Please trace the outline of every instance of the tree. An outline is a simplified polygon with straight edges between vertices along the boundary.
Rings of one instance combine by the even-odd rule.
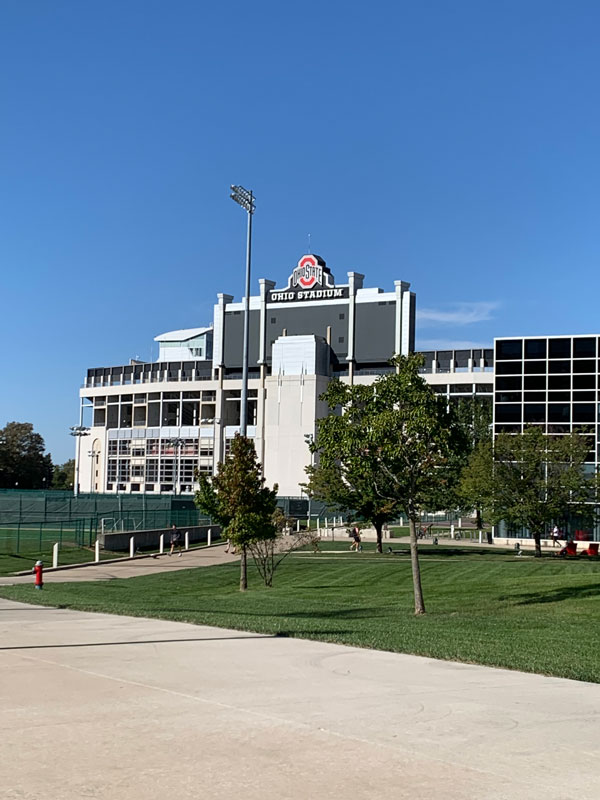
[[[241,554],[240,577],[240,591],[247,591],[247,550],[258,541],[276,538],[276,529],[272,519],[276,506],[277,485],[271,490],[266,487],[261,468],[257,458],[253,442],[248,438],[236,435],[232,443],[230,456],[218,466],[216,477],[210,478],[202,474],[197,475],[199,489],[195,497],[195,504],[220,525],[225,536],[229,538]]]
[[[274,537],[257,539],[250,543],[248,547],[258,571],[267,587],[272,587],[274,573],[283,560],[292,552],[308,544],[318,547],[318,540],[316,535],[309,530],[301,533],[286,535],[290,528],[291,523],[278,507],[271,518],[276,532]]]
[[[341,411],[317,421],[317,437],[311,448],[319,455],[319,464],[306,470],[309,476],[308,490],[314,497],[356,512],[374,525],[377,533],[378,549],[381,553],[381,533],[383,523],[403,512],[409,520],[411,561],[416,615],[425,613],[418,558],[417,527],[422,511],[436,505],[441,495],[439,487],[453,478],[446,468],[455,449],[460,446],[460,433],[453,423],[444,399],[436,396],[420,375],[421,356],[396,356],[391,362],[397,371],[379,378],[372,384],[349,386],[340,382],[332,382],[323,397],[332,411]]]
[[[51,489],[66,490],[73,487],[74,481],[75,459],[69,459],[63,464],[54,466],[52,477]]]
[[[0,432],[0,488],[39,489],[49,485],[52,475],[52,463],[50,454],[44,454],[45,446],[44,441],[40,434],[34,432],[32,423],[9,422]]]
[[[491,400],[475,397],[462,397],[457,399],[453,405],[456,423],[461,429],[465,444],[458,461],[454,466],[456,474],[460,475],[473,455],[474,463],[483,458],[489,457],[492,440],[492,405]],[[446,507],[451,508],[456,504],[459,508],[469,512],[475,511],[477,528],[481,531],[484,521],[483,511],[486,493],[482,496],[472,480],[465,481],[461,479],[456,484],[456,494],[455,503],[448,503]],[[487,540],[492,543],[490,532]]]
[[[463,491],[472,493],[480,502],[495,523],[504,520],[507,524],[527,528],[534,537],[536,558],[541,556],[541,539],[547,527],[571,513],[575,513],[590,521],[595,517],[597,481],[595,474],[587,474],[585,468],[590,442],[585,434],[574,432],[568,435],[547,436],[538,425],[527,428],[520,434],[499,434],[493,445],[481,445],[473,452],[462,478]]]

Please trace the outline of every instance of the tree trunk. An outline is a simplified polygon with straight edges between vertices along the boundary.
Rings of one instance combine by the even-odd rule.
[[[247,550],[245,546],[243,546],[241,551],[240,570],[240,591],[245,592],[248,586],[247,581]]]
[[[376,531],[377,543],[376,549],[378,553],[383,553],[382,542],[382,530],[383,524],[380,522],[375,522],[374,525]]]
[[[535,557],[537,558],[542,557],[541,544],[541,537],[539,533],[534,533],[535,547]]]
[[[418,548],[416,530],[417,520],[411,517],[409,520],[410,542],[411,563],[413,580],[415,611],[415,615],[421,615],[426,613],[422,592],[418,554]]]

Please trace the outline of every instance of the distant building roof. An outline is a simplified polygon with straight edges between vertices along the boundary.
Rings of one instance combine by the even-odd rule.
[[[153,341],[162,342],[183,342],[196,337],[212,330],[212,326],[207,327],[177,330],[164,333],[155,337]]]

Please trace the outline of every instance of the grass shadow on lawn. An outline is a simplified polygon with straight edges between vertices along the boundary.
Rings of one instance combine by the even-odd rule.
[[[511,596],[516,605],[532,605],[559,602],[572,599],[578,599],[590,597],[598,597],[600,594],[600,583],[594,583],[581,586],[562,587],[546,591],[534,592]],[[498,598],[501,600],[510,598]]]

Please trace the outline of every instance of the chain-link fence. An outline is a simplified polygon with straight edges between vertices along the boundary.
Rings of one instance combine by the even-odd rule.
[[[93,519],[79,519],[70,521],[52,522],[30,522],[18,520],[11,522],[0,522],[0,554],[35,554],[51,550],[54,543],[59,543],[61,548],[82,548],[91,546],[96,538],[97,522]]]

